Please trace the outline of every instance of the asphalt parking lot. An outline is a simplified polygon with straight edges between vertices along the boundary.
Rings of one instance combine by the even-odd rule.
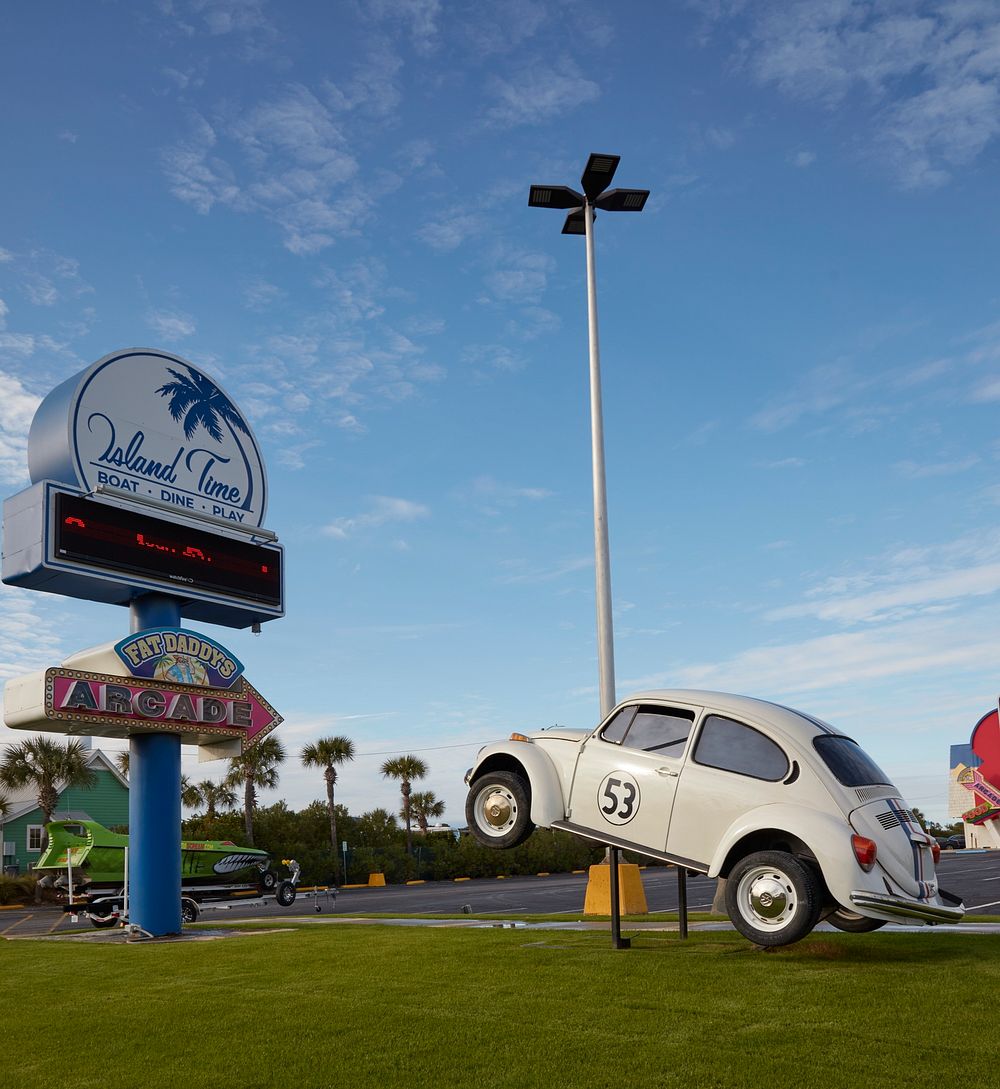
[[[338,895],[301,896],[291,908],[282,908],[273,903],[228,905],[226,910],[203,911],[201,921],[229,921],[248,918],[286,918],[304,913],[339,914],[375,913],[382,914],[511,914],[582,913],[587,880],[586,873],[454,881],[428,882],[424,884],[342,889]],[[965,899],[970,923],[979,915],[1000,915],[1000,852],[950,851],[943,854],[937,870],[942,886]],[[26,908],[0,910],[0,936],[14,938],[92,930],[85,919],[74,922],[57,908]],[[654,867],[641,872],[648,907],[651,912],[677,911],[677,873],[673,869]],[[710,909],[716,882],[702,877],[688,877],[688,910],[701,913]]]

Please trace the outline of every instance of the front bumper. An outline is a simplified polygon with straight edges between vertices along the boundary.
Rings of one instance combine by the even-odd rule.
[[[955,924],[961,922],[965,914],[965,904],[953,897],[948,897],[953,903],[949,905],[909,899],[904,897],[866,891],[855,891],[850,894],[851,903],[866,914],[870,912],[884,918],[899,921],[911,921],[924,925]]]

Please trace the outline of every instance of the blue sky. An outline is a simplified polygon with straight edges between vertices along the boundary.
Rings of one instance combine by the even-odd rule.
[[[438,0],[268,4],[263,0],[10,6],[2,16],[0,228],[0,482],[6,495],[26,486],[25,437],[37,401],[58,382],[116,348],[142,345],[177,352],[217,376],[251,419],[269,468],[269,525],[287,546],[288,615],[260,635],[210,629],[245,662],[249,679],[287,717],[280,733],[291,754],[321,735],[350,735],[360,756],[342,771],[338,796],[353,812],[398,805],[397,787],[377,775],[385,754],[420,752],[450,821],[462,824],[463,774],[479,745],[525,727],[594,725],[598,712],[593,583],[584,242],[560,236],[560,215],[526,207],[531,182],[575,185],[591,150],[622,155],[616,183],[653,191],[642,215],[600,215],[596,228],[618,692],[673,685],[719,688],[791,703],[851,731],[927,813],[945,816],[949,745],[963,742],[1000,691],[1000,279],[997,272],[1000,15],[993,0],[628,3],[460,3]],[[126,633],[126,611],[4,587],[0,593],[0,680]],[[289,760],[278,793],[296,807],[322,795],[321,779]],[[198,777],[223,770],[189,755],[184,768]]]

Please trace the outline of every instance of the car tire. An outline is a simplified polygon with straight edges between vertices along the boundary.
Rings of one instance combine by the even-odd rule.
[[[838,906],[824,921],[842,931],[852,933],[864,933],[876,930],[886,925],[886,921],[871,918]]]
[[[819,919],[823,904],[821,883],[814,870],[791,854],[780,851],[763,851],[751,854],[738,862],[728,876],[725,893],[727,911],[733,924],[742,935],[759,946],[774,947],[793,944],[811,932]]]
[[[110,928],[117,925],[119,921],[118,917],[113,915],[101,916],[90,915],[90,922],[95,928],[102,929]]]
[[[189,923],[193,923],[197,921],[199,914],[199,908],[197,902],[189,897],[183,897],[181,903],[181,913],[183,922]]]
[[[469,828],[480,843],[496,849],[510,849],[525,841],[534,829],[530,816],[530,800],[528,784],[522,776],[512,772],[497,771],[486,773],[472,784],[466,802],[466,816]]]

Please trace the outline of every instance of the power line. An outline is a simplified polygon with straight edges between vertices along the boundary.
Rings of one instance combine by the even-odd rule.
[[[471,742],[465,743],[415,748],[400,749],[366,753],[357,753],[355,758],[362,757],[386,755],[393,755],[399,753],[410,752],[417,753],[427,751],[432,751],[470,747],[482,747],[490,742]]]

